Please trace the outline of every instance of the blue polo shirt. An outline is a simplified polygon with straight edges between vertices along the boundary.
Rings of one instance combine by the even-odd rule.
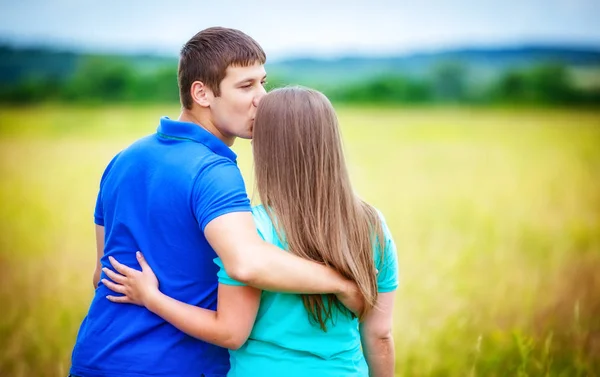
[[[105,227],[105,249],[101,264],[112,269],[107,256],[112,256],[124,264],[140,269],[135,257],[135,251],[141,250],[157,275],[162,292],[178,300],[215,311],[217,305],[218,267],[212,262],[217,256],[203,235],[204,227],[213,219],[227,213],[251,210],[242,177],[236,163],[236,154],[221,141],[198,125],[162,118],[156,134],[140,139],[117,155],[109,164],[102,177],[94,217],[97,224]],[[80,328],[72,356],[71,374],[86,377],[114,376],[118,377],[167,376],[221,377],[226,375],[229,368],[229,356],[227,350],[188,336],[145,308],[133,305],[111,303],[104,296],[113,293],[100,283],[87,314]]]

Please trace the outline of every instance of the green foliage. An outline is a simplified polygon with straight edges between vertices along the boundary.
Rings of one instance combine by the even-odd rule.
[[[473,78],[466,66],[456,62],[446,62],[436,66],[430,75],[424,78],[412,78],[400,75],[390,76],[381,76],[361,82],[345,85],[325,91],[331,99],[338,102],[361,103],[435,104],[439,103],[462,104],[496,104],[555,105],[600,104],[600,88],[584,89],[577,88],[567,68],[563,65],[552,63],[543,63],[533,67],[509,70],[501,74],[499,78],[488,83],[480,83],[477,78]]]
[[[496,79],[481,80],[480,73],[473,73],[467,65],[458,61],[442,61],[432,67],[428,75],[409,76],[398,70],[336,84],[289,79],[294,75],[269,77],[268,89],[294,84],[302,84],[322,90],[334,101],[341,103],[422,104],[497,104],[556,105],[600,104],[600,88],[595,86],[584,88],[575,85],[567,67],[558,63],[541,63],[537,65],[511,69],[495,74]],[[171,62],[160,62],[150,65],[119,57],[83,56],[76,61],[74,72],[70,75],[58,74],[44,76],[34,71],[29,76],[0,88],[0,102],[25,104],[52,101],[87,103],[130,103],[134,102],[157,103],[177,103],[179,94],[176,77],[176,66]]]
[[[512,70],[505,73],[498,81],[495,87],[495,98],[502,102],[542,104],[564,105],[573,104],[580,102],[584,99],[585,93],[576,90],[565,66],[554,63],[540,65],[526,70]]]
[[[77,102],[87,104],[92,104],[122,102],[134,102],[173,103],[178,101],[178,92],[176,67],[161,66],[148,70],[142,70],[129,62],[121,59],[95,56],[80,59],[75,72],[67,79],[60,79],[34,76],[0,90],[0,101],[21,104],[49,101]]]
[[[101,58],[91,58],[84,61],[79,68],[74,76],[68,81],[63,94],[65,99],[70,100],[79,100],[87,102],[92,102],[106,100],[122,101],[131,99],[133,93],[132,90],[135,86],[136,77],[131,67],[118,61],[109,60]]]
[[[460,102],[466,100],[467,85],[466,81],[467,75],[467,70],[465,66],[456,62],[446,62],[439,65],[434,69],[433,78],[430,84],[434,92],[436,97],[439,101],[450,102]]]
[[[423,103],[430,102],[433,98],[431,90],[429,86],[423,83],[400,76],[391,77],[387,76],[382,76],[372,80],[335,89],[325,90],[325,93],[333,100],[338,102],[359,103]]]

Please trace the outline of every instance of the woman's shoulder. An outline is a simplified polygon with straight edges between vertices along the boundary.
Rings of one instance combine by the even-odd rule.
[[[273,223],[265,207],[261,204],[252,207],[252,213],[255,224],[260,235],[264,240],[271,243],[275,242],[277,238],[275,228]]]
[[[384,215],[381,210],[373,206],[372,207],[376,212],[378,215],[381,222],[381,224],[384,236],[386,242],[392,239],[391,231],[390,230],[388,226]]]
[[[259,222],[263,223],[261,222],[271,223],[271,221],[266,211],[265,207],[261,204],[260,205],[256,205],[251,207],[253,217],[258,226]]]

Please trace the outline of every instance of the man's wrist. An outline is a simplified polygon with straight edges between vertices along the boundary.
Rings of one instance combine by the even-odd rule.
[[[342,278],[339,285],[338,290],[334,293],[337,295],[344,296],[348,296],[352,293],[353,289],[353,282],[349,280]]]

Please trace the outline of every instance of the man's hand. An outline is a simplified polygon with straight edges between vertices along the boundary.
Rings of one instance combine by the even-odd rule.
[[[354,282],[347,280],[342,291],[336,294],[337,297],[343,305],[356,315],[358,318],[362,318],[363,313],[365,304],[364,299],[357,286]]]

